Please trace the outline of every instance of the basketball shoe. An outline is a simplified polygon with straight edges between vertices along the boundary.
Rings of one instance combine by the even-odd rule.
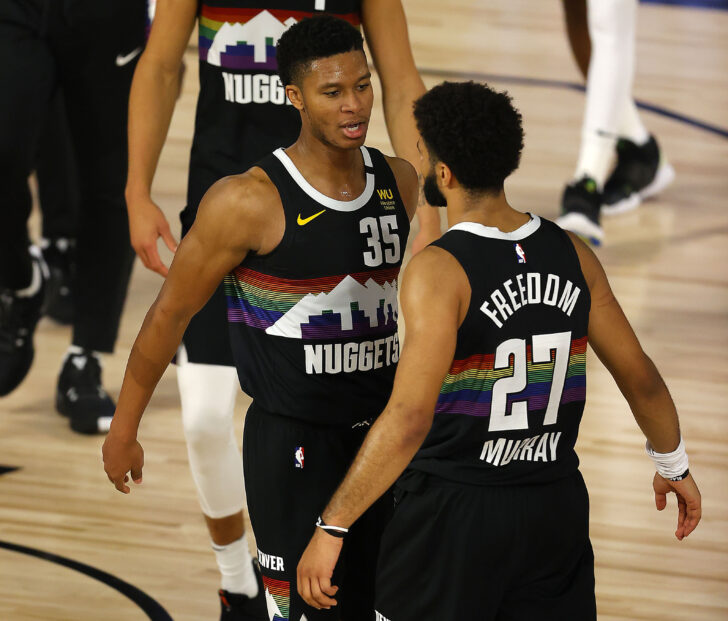
[[[578,235],[595,246],[601,245],[604,235],[600,222],[600,208],[602,201],[602,193],[598,192],[596,181],[586,176],[581,179],[567,185],[562,196],[562,214],[556,219],[556,223],[562,228]]]
[[[640,146],[627,139],[620,139],[617,143],[617,165],[605,184],[602,211],[606,216],[627,212],[637,207],[643,200],[659,193],[674,180],[675,173],[673,168],[662,155],[655,138],[651,135],[647,142]]]
[[[73,317],[73,305],[70,285],[74,270],[74,240],[59,238],[57,239],[43,239],[41,243],[44,258],[48,266],[50,276],[43,306],[42,314],[51,318],[57,322],[66,325],[71,324]]]
[[[59,413],[69,418],[71,429],[79,433],[90,434],[107,432],[115,410],[115,404],[101,384],[101,367],[98,355],[88,350],[67,353],[58,381],[56,397],[56,408]]]
[[[0,290],[0,396],[7,395],[19,385],[28,373],[34,357],[33,335],[41,314],[48,273],[39,248],[32,246],[28,249],[31,256],[33,274],[31,284],[22,291]]]
[[[218,592],[221,606],[221,612],[220,621],[269,621],[269,616],[267,610],[265,594],[260,572],[257,566],[257,562],[253,559],[253,563],[258,584],[258,593],[253,599],[243,594],[232,593],[221,588]]]

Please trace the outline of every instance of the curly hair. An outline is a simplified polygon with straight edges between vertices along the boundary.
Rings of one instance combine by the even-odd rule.
[[[300,21],[285,31],[278,41],[276,48],[278,72],[283,85],[295,84],[299,86],[308,64],[314,60],[352,51],[363,51],[363,38],[359,30],[344,20],[328,15],[317,15]]]
[[[434,87],[418,99],[414,105],[414,114],[417,126],[433,161],[442,161],[449,167],[457,180],[467,190],[478,193],[499,193],[506,178],[518,167],[523,146],[522,115],[513,107],[511,97],[505,92],[497,92],[485,85],[471,82],[445,82]]]

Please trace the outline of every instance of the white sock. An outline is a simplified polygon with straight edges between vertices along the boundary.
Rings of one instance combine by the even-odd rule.
[[[577,178],[587,175],[595,180],[601,188],[607,177],[619,128],[627,102],[631,102],[631,92],[633,77],[637,0],[587,0],[589,31],[592,43],[592,52],[587,80],[586,99],[580,154],[576,174]],[[625,116],[625,123],[634,120]]]
[[[641,146],[648,142],[650,136],[648,131],[643,124],[640,117],[635,102],[630,97],[623,107],[618,130],[619,136],[627,139],[633,142],[639,146]]]
[[[220,546],[213,543],[212,546],[222,578],[221,588],[232,593],[243,594],[251,598],[256,597],[259,589],[258,584],[248,548],[247,536],[243,535],[240,539],[224,546]]]
[[[611,167],[617,137],[591,132],[586,132],[582,137],[581,147],[574,178],[577,181],[586,176],[591,178],[597,183],[598,191],[602,191]]]
[[[73,364],[80,370],[82,370],[86,363],[88,354],[89,355],[93,356],[98,362],[101,367],[103,362],[100,353],[92,350],[84,350],[82,347],[70,344],[63,359],[63,364],[70,356],[76,356],[73,361]]]

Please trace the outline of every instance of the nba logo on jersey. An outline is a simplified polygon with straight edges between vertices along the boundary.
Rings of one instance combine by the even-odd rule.
[[[295,467],[303,469],[304,465],[304,447],[296,447],[295,452]]]
[[[526,256],[525,252],[522,247],[519,243],[515,243],[514,246],[517,257],[517,260],[519,264],[525,264],[526,262]]]

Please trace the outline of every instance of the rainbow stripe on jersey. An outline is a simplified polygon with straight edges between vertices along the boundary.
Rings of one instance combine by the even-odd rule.
[[[311,11],[299,11],[271,9],[216,7],[202,4],[199,17],[199,50],[200,60],[225,69],[242,71],[249,70],[269,70],[274,72],[277,68],[275,47],[278,40],[288,27],[304,18],[312,15]],[[358,27],[361,20],[358,13],[336,15]]]
[[[339,275],[310,279],[286,279],[265,274],[240,266],[226,277],[225,286],[228,308],[228,322],[243,323],[250,327],[266,331],[270,335],[302,339],[327,339],[372,336],[392,333],[396,330],[398,313],[397,302],[397,285],[398,267],[344,275]]]
[[[481,417],[490,416],[493,384],[500,378],[513,376],[514,371],[513,366],[495,370],[494,365],[495,354],[477,354],[461,360],[454,360],[450,370],[443,383],[435,410],[435,414],[461,414]],[[522,392],[508,395],[508,404],[518,401],[527,401],[529,412],[546,409],[551,388],[554,366],[554,362],[533,363],[531,345],[527,349],[527,387]],[[571,342],[568,367],[560,404],[584,401],[586,396],[586,359],[587,337],[586,336]]]
[[[262,579],[264,587],[266,603],[269,615],[272,615],[272,621],[289,621],[290,601],[290,582],[272,578],[262,575]]]

